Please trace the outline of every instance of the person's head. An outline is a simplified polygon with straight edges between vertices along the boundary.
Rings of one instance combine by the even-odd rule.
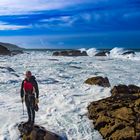
[[[26,75],[25,73],[27,79],[31,79],[30,78],[32,75],[31,71],[26,71]]]

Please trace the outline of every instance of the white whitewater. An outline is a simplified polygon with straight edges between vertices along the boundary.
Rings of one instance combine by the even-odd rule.
[[[49,130],[58,134],[62,136],[67,136],[68,140],[102,140],[102,138],[98,132],[94,128],[91,121],[87,118],[87,107],[90,102],[98,100],[110,96],[110,88],[104,88],[97,86],[91,86],[84,84],[85,80],[90,77],[99,75],[100,76],[107,76],[109,79],[112,87],[118,84],[135,84],[140,86],[140,62],[134,59],[130,59],[116,58],[110,56],[108,57],[58,57],[50,56],[50,53],[44,52],[30,52],[24,54],[18,55],[11,57],[0,57],[0,66],[9,67],[13,68],[15,72],[10,72],[5,69],[0,69],[0,105],[1,109],[0,114],[0,140],[18,140],[19,133],[16,126],[18,122],[27,120],[27,113],[23,117],[22,110],[22,106],[20,98],[20,86],[21,82],[24,77],[24,71],[31,70],[35,75],[38,81],[40,92],[40,101],[39,105],[40,109],[36,116],[36,123],[45,127]],[[19,75],[18,78],[15,74]]]

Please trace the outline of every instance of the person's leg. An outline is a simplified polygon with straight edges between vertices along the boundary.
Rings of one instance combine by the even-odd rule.
[[[31,120],[34,125],[35,119],[35,108],[34,110],[35,104],[35,96],[33,96],[35,95],[31,96],[31,101],[30,99],[31,103],[30,101],[31,105],[31,113],[32,115]]]
[[[25,102],[27,110],[28,118],[28,122],[31,122],[31,110],[29,98],[26,94],[25,98]]]

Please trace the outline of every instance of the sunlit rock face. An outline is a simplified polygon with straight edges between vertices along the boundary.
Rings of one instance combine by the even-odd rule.
[[[110,87],[110,85],[109,81],[107,77],[104,78],[100,76],[98,76],[96,77],[88,78],[85,82],[86,84],[93,85],[98,85],[104,87]]]
[[[93,122],[95,129],[96,129],[100,132],[104,139],[108,140],[109,139],[113,140],[124,139],[140,139],[140,87],[133,85],[125,86],[127,85],[120,85],[116,86],[111,90],[112,96],[98,101],[92,102],[88,107],[88,116]]]

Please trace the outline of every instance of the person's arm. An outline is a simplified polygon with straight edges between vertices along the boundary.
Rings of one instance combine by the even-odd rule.
[[[34,81],[35,83],[35,87],[36,97],[38,100],[39,96],[39,93],[38,84],[36,80]]]
[[[23,90],[24,81],[22,81],[20,93],[21,98],[25,97],[24,96],[24,88]]]

